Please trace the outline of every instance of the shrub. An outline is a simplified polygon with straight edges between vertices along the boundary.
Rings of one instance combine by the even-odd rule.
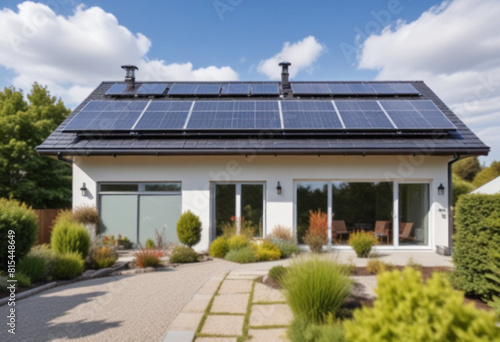
[[[271,239],[271,242],[279,248],[281,252],[282,257],[288,257],[294,254],[298,254],[300,253],[300,249],[296,243],[294,242],[276,239]]]
[[[228,243],[226,238],[222,236],[217,238],[211,244],[209,252],[210,256],[218,258],[224,258],[227,253],[228,253],[229,249]]]
[[[84,266],[84,261],[79,252],[69,252],[65,253],[56,255],[53,261],[51,269],[51,274],[54,279],[65,280],[76,278],[78,276],[83,272]]]
[[[491,288],[486,276],[489,272],[488,264],[490,259],[490,250],[497,249],[500,244],[500,195],[489,195],[474,194],[461,196],[457,203],[456,210],[456,232],[454,236],[454,248],[452,259],[455,266],[455,270],[451,275],[452,285],[456,288],[460,289],[473,296],[490,298],[491,294]]]
[[[0,274],[0,293],[9,292],[8,286],[11,285],[10,281],[9,283],[7,277]]]
[[[155,267],[159,266],[161,261],[160,259],[163,255],[163,252],[160,250],[148,249],[142,248],[141,250],[135,253],[136,257],[136,260],[138,267],[142,268],[151,267]]]
[[[272,232],[266,236],[268,237],[267,238],[274,240],[274,239],[286,241],[294,243],[294,238],[292,232],[290,228],[279,225],[278,225],[274,227]]]
[[[390,271],[394,269],[395,267],[394,265],[387,263],[377,259],[373,259],[369,260],[366,267],[367,271],[368,272],[372,274],[378,274],[386,271]]]
[[[88,254],[90,243],[90,237],[88,232],[84,226],[78,222],[70,220],[64,215],[57,218],[51,234],[51,247],[53,251],[59,254],[63,254],[71,252],[77,252],[85,259]]]
[[[226,260],[238,263],[251,263],[256,261],[256,255],[254,249],[250,246],[248,246],[238,250],[232,250],[227,253],[225,257]]]
[[[122,246],[123,246],[123,249],[130,249],[132,247],[132,243],[127,237],[123,237],[119,236],[117,241],[117,245]]]
[[[345,322],[346,339],[350,341],[364,342],[391,341],[406,341],[410,342],[431,341],[498,341],[500,330],[495,325],[494,315],[487,312],[476,309],[473,303],[464,305],[464,298],[462,293],[451,288],[445,276],[435,272],[424,286],[420,272],[411,268],[405,268],[402,272],[396,271],[382,273],[378,277],[377,297],[372,308],[365,307],[354,311],[353,320]]]
[[[475,189],[475,186],[467,181],[462,179],[456,175],[454,173],[453,175],[453,205],[455,206],[460,196],[464,195],[469,193]]]
[[[488,305],[494,309],[497,313],[497,316],[500,317],[500,252],[497,250],[491,250],[490,253],[491,256],[490,261],[488,264],[489,272],[486,276],[490,286],[490,291],[492,296],[492,300],[488,301]]]
[[[118,258],[118,255],[114,247],[106,246],[101,246],[97,245],[90,248],[89,256],[90,266],[94,269],[98,269],[110,267],[115,263]]]
[[[309,246],[311,252],[316,253],[321,253],[322,251],[323,246],[325,245],[327,241],[327,237],[323,234],[314,233],[307,232],[304,238],[304,242]]]
[[[261,244],[257,245],[256,246],[256,256],[258,261],[266,261],[279,260],[281,257],[281,253],[280,249],[271,242],[267,240],[264,240]]]
[[[238,220],[234,216],[230,222],[223,222],[220,227],[223,233],[222,237],[223,235],[227,239],[237,234],[237,229],[236,225]],[[251,221],[247,220],[240,219],[240,234],[245,236],[249,239],[253,238],[255,234],[255,227],[253,226]]]
[[[21,272],[27,276],[33,281],[41,280],[46,278],[47,274],[47,261],[43,257],[39,256],[34,256],[29,254],[24,256],[20,261],[17,267],[17,272]]]
[[[202,224],[198,217],[190,211],[188,211],[182,214],[177,224],[177,234],[180,242],[190,247],[200,242],[201,236],[201,228]]]
[[[349,243],[352,247],[356,253],[359,258],[364,258],[368,257],[372,247],[373,246],[378,244],[378,239],[374,236],[372,232],[357,231],[352,233],[351,232],[349,239]]]
[[[248,246],[249,242],[248,238],[244,235],[233,235],[227,240],[229,251],[238,250]]]
[[[0,199],[0,271],[7,271],[7,267],[9,246],[8,231],[14,231],[15,251],[14,255],[16,263],[25,256],[36,241],[38,228],[37,224],[38,220],[37,216],[34,211],[29,208],[24,204],[22,204],[14,200]]]
[[[273,279],[278,282],[281,283],[281,282],[286,275],[287,273],[287,268],[281,265],[276,265],[278,266],[275,266],[270,269],[268,274],[269,278]]]
[[[170,262],[173,263],[190,263],[199,262],[199,256],[192,248],[185,246],[179,246],[175,247],[170,258]]]
[[[74,220],[86,226],[89,225],[93,226],[94,230],[91,232],[95,237],[99,233],[98,228],[100,224],[100,217],[96,207],[94,206],[87,206],[77,206],[73,212],[73,216]]]
[[[156,245],[154,241],[150,238],[147,239],[145,244],[147,249],[156,249]]]
[[[294,259],[288,269],[288,274],[283,280],[283,286],[285,290],[285,296],[290,307],[295,317],[304,319],[309,323],[321,324],[326,322],[328,316],[338,317],[342,305],[351,293],[352,283],[350,279],[346,268],[334,261],[323,259],[318,256],[308,256],[310,257]]]
[[[51,250],[48,244],[41,244],[43,245],[39,245],[32,247],[27,256],[40,258],[44,259],[45,263],[46,276],[50,275],[51,273],[51,268],[54,260],[56,256],[55,251]]]
[[[292,342],[345,342],[344,331],[342,325],[334,323],[333,318],[328,324],[309,324],[306,320],[299,318],[295,318],[289,326],[288,331],[289,336]]]
[[[16,270],[14,279],[17,280],[17,286],[22,287],[30,287],[31,285],[31,281],[29,276],[18,270]]]
[[[304,241],[310,248],[311,252],[318,253],[322,252],[322,248],[327,242],[327,214],[321,212],[321,209],[316,212],[312,211],[309,212],[309,227],[304,237]]]

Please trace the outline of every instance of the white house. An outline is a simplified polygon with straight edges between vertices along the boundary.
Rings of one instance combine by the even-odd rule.
[[[473,194],[496,194],[500,193],[500,177],[498,177],[471,192]]]
[[[195,248],[203,251],[221,231],[221,226],[235,219],[253,226],[256,236],[264,237],[277,225],[290,227],[300,243],[308,224],[309,211],[319,209],[328,214],[329,235],[337,248],[347,248],[346,239],[334,232],[344,226],[350,231],[360,229],[379,231],[382,249],[421,249],[436,250],[437,246],[451,247],[450,216],[451,164],[463,156],[487,154],[489,150],[439,98],[422,81],[400,82],[288,82],[288,63],[282,63],[282,82],[136,82],[133,66],[125,66],[128,72],[124,82],[103,82],[73,112],[38,149],[39,154],[58,157],[73,164],[73,206],[96,205],[103,221],[103,234],[120,234],[142,244],[158,230],[166,226],[168,240],[176,241],[176,223],[181,213],[190,210],[200,217],[204,227],[201,241]]]

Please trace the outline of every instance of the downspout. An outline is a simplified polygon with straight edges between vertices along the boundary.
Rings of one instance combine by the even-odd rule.
[[[74,162],[70,159],[65,158],[63,157],[61,152],[57,152],[59,153],[57,154],[58,160],[68,163],[70,165],[74,164],[72,163]]]
[[[453,246],[453,241],[454,221],[454,217],[453,194],[453,187],[452,168],[452,164],[460,158],[459,154],[455,153],[454,157],[448,162],[448,204],[449,208],[448,211],[449,215],[448,240],[448,246],[451,254]]]

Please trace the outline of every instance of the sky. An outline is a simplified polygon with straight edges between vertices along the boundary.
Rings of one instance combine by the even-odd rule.
[[[454,0],[444,1],[418,0],[315,0],[311,1],[285,0],[235,0],[95,1],[60,0],[24,1],[2,0],[0,7],[0,88],[13,86],[28,93],[34,81],[47,86],[52,94],[61,98],[68,107],[75,108],[102,80],[123,80],[122,64],[138,65],[137,80],[215,81],[234,80],[257,81],[278,80],[280,75],[279,61],[291,61],[290,76],[295,81],[404,80],[423,80],[491,149],[490,156],[480,158],[487,165],[500,158],[500,13],[500,0]]]

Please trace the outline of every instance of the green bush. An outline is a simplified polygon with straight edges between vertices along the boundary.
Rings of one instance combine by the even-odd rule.
[[[22,273],[29,277],[31,281],[35,281],[44,279],[48,276],[47,269],[47,260],[40,256],[36,256],[28,254],[28,255],[24,256],[20,261],[17,268],[17,271]]]
[[[257,260],[256,255],[254,249],[250,246],[248,246],[238,250],[232,250],[227,253],[225,257],[226,260],[238,263],[251,263],[256,261]]]
[[[15,248],[14,259],[16,263],[25,256],[36,241],[38,228],[38,218],[34,211],[29,208],[25,205],[14,200],[0,199],[0,271],[7,271],[7,267],[9,259],[9,231],[13,231],[13,236],[15,243]]]
[[[95,245],[90,248],[89,255],[89,261],[91,269],[98,269],[107,268],[113,266],[117,259],[118,259],[118,255],[114,247],[105,245],[103,246],[99,245]]]
[[[497,317],[500,317],[500,251],[496,250],[491,250],[490,253],[491,256],[490,261],[488,264],[489,272],[486,276],[490,286],[491,296],[492,299],[488,301],[488,305],[494,309],[497,313]]]
[[[255,249],[257,260],[260,261],[266,261],[279,260],[281,257],[281,253],[280,249],[271,242],[267,240],[264,240],[263,242],[256,246],[256,251]]]
[[[455,269],[451,276],[451,281],[453,286],[464,291],[470,295],[480,297],[490,298],[491,294],[491,288],[486,276],[490,271],[488,264],[490,259],[490,250],[497,249],[500,244],[500,195],[489,195],[473,194],[461,196],[457,203],[455,220],[456,226],[456,232],[454,236],[454,248],[452,257]]]
[[[229,250],[229,246],[226,238],[222,236],[217,238],[211,244],[209,252],[210,256],[218,258],[224,258],[226,254],[227,254]]]
[[[192,248],[185,246],[178,246],[176,247],[175,247],[169,259],[171,263],[190,263],[199,262],[199,256]]]
[[[352,287],[352,282],[349,278],[347,268],[333,261],[314,256],[294,259],[288,269],[288,273],[282,283],[285,290],[285,297],[295,316],[304,319],[309,323],[321,324],[327,322],[328,315],[332,315],[335,319],[339,315],[342,305],[351,293]]]
[[[56,255],[53,261],[51,269],[51,274],[54,279],[63,280],[67,280],[75,278],[81,274],[82,274],[84,267],[84,261],[80,253],[76,252],[69,252],[65,253]]]
[[[156,249],[156,246],[154,241],[150,238],[149,237],[146,241],[146,248],[151,249]]]
[[[13,279],[17,280],[17,286],[22,287],[30,287],[31,285],[31,280],[29,276],[20,271],[16,271],[15,274],[15,278]]]
[[[357,257],[362,258],[367,258],[373,246],[378,244],[378,239],[374,236],[372,232],[358,231],[350,234],[349,243],[352,247],[356,253]]]
[[[377,298],[371,308],[365,307],[354,311],[353,320],[344,323],[347,340],[361,342],[394,341],[419,342],[424,341],[459,341],[464,342],[471,341],[499,341],[500,329],[495,326],[495,320],[493,314],[475,308],[474,303],[464,305],[464,298],[462,293],[452,289],[445,276],[436,272],[424,286],[420,272],[411,268],[405,268],[402,272],[398,271],[386,272],[379,275],[378,280]]]
[[[290,325],[288,329],[288,334],[292,342],[345,342],[344,331],[342,325],[331,322],[324,324],[312,324],[301,318],[295,318]]]
[[[230,237],[227,241],[228,243],[228,247],[230,251],[238,250],[248,246],[249,244],[249,239],[244,235],[239,234],[241,235],[234,235]]]
[[[454,174],[453,175],[453,205],[455,206],[460,196],[464,195],[469,193],[475,189],[475,186],[467,181],[461,178]]]
[[[202,225],[199,217],[192,213],[190,210],[182,214],[177,224],[177,234],[180,242],[190,247],[197,244],[201,239],[201,235]]]
[[[278,265],[271,268],[268,273],[269,278],[270,278],[280,283],[283,280],[287,273],[287,268],[281,265]]]
[[[82,224],[70,219],[64,215],[60,215],[56,220],[51,236],[51,249],[58,254],[63,254],[73,252],[81,253],[80,254],[84,260],[87,257],[90,245],[90,237],[88,231]]]
[[[56,256],[55,252],[52,250],[48,244],[44,244],[40,245],[37,245],[32,247],[28,254],[28,256],[32,257],[36,257],[44,259],[45,263],[46,276],[50,275],[51,273],[51,268],[54,260]]]
[[[271,238],[270,241],[280,249],[282,257],[284,258],[289,257],[295,254],[299,254],[300,253],[300,249],[296,243],[292,241],[288,241],[280,239],[275,238]]]

